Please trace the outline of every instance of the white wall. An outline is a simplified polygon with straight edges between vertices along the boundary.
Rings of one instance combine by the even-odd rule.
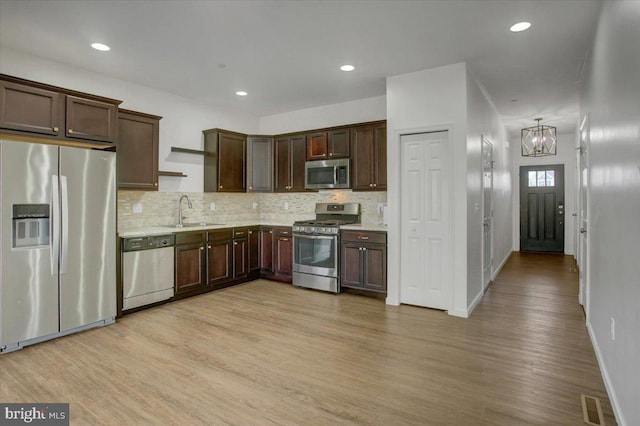
[[[589,174],[590,188],[588,204],[589,223],[588,232],[589,243],[587,264],[590,292],[587,323],[619,425],[640,425],[640,263],[638,253],[640,238],[640,55],[638,49],[640,45],[640,3],[629,1],[606,1],[603,5],[592,53],[587,64],[587,72],[582,94],[581,117],[589,115],[590,127]],[[615,321],[615,341],[610,332],[612,317]]]
[[[493,144],[494,176],[494,188],[492,199],[492,207],[494,214],[492,240],[492,253],[488,254],[494,258],[494,268],[499,267],[511,252],[511,198],[510,161],[505,134],[505,129],[495,108],[480,84],[474,77],[471,70],[467,69],[467,227],[467,308],[470,313],[482,295],[483,269],[482,259],[483,239],[482,155],[482,136],[486,138]]]
[[[323,106],[263,117],[260,118],[260,134],[278,134],[309,130],[328,127],[372,121],[382,120],[386,119],[386,96],[381,96],[336,104]]]
[[[400,304],[400,257],[401,253],[400,234],[400,134],[418,130],[449,130],[453,159],[453,177],[454,269],[452,304],[449,314],[467,317],[467,255],[466,251],[467,237],[467,228],[466,125],[466,64],[461,63],[387,78],[387,134],[388,154],[387,167],[389,216],[388,221],[388,288],[387,303],[395,305]]]
[[[34,56],[14,50],[1,47],[0,52],[0,72],[10,75],[83,92],[122,100],[120,107],[161,116],[160,127],[159,170],[178,171],[186,173],[188,178],[160,177],[159,187],[161,191],[178,191],[199,192],[203,190],[203,156],[170,152],[170,146],[176,146],[194,149],[203,149],[203,139],[202,130],[217,127],[248,133],[257,133],[259,129],[259,121],[256,117],[213,108],[189,99],[172,94]]]
[[[575,133],[561,134],[557,135],[557,155],[541,157],[521,157],[520,139],[512,139],[510,143],[513,166],[512,182],[513,188],[513,250],[520,251],[520,201],[519,170],[520,166],[560,164],[564,165],[565,188],[564,192],[565,212],[565,227],[564,238],[565,254],[575,255],[575,233],[577,218],[572,215],[577,212],[576,197],[577,188],[576,175],[577,160],[576,155],[576,137]]]

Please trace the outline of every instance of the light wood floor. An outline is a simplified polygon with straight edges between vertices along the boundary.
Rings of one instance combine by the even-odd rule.
[[[59,339],[0,356],[0,402],[71,402],[71,424],[225,424],[248,425],[279,424],[304,425],[362,424],[400,425],[411,424],[583,425],[580,401],[581,392],[601,398],[608,426],[615,423],[577,299],[577,278],[572,260],[564,255],[514,254],[469,319],[454,318],[439,311],[407,306],[393,307],[375,299],[345,294],[331,295],[262,280],[129,315],[114,325]]]

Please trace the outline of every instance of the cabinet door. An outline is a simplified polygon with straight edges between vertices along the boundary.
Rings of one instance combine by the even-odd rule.
[[[290,137],[291,149],[291,158],[290,162],[291,166],[291,174],[289,192],[301,192],[305,191],[305,173],[306,151],[306,140],[304,135],[299,135]]]
[[[348,243],[342,243],[341,264],[341,285],[347,287],[363,287],[364,284],[362,264],[362,246],[358,244]]]
[[[269,274],[274,272],[273,263],[273,229],[260,229],[260,266],[261,272]]]
[[[204,271],[205,256],[204,245],[201,243],[188,244],[175,246],[175,269],[176,273],[175,280],[175,289],[177,294],[203,286],[205,281],[205,269]]]
[[[158,160],[159,118],[131,112],[120,111],[118,115],[117,169],[118,183],[119,188],[137,189],[154,191],[158,189]]]
[[[291,168],[290,142],[289,138],[278,138],[275,142],[275,157],[274,161],[275,171],[275,179],[274,192],[287,192],[290,186]]]
[[[104,102],[67,95],[66,100],[66,136],[69,138],[74,138],[113,143],[116,139],[118,129],[117,126],[117,109],[116,105]]]
[[[373,190],[374,170],[374,126],[364,126],[351,129],[352,159],[352,190]]]
[[[365,289],[378,291],[381,292],[386,292],[386,279],[387,275],[386,270],[387,261],[386,254],[386,246],[370,245],[365,245],[362,250],[363,258],[363,277],[364,275],[363,285]]]
[[[257,229],[248,229],[248,272],[251,273],[260,269],[260,231]]]
[[[329,158],[328,152],[327,133],[325,132],[316,132],[318,133],[313,133],[306,136],[307,144],[307,154],[306,159],[310,161],[313,160],[321,160]]]
[[[245,139],[242,135],[228,134],[220,132],[218,142],[218,192],[245,192]]]
[[[350,158],[350,128],[345,128],[341,129],[333,130],[328,132],[328,142],[329,158],[333,159],[338,158]]]
[[[375,155],[374,164],[374,182],[375,186],[374,189],[379,190],[387,190],[387,128],[383,125],[374,127],[374,136],[375,146],[374,157]]]
[[[228,282],[232,277],[232,245],[230,240],[225,241],[209,241],[207,245],[208,261],[208,284],[213,285]]]
[[[57,136],[60,132],[62,122],[61,117],[62,109],[60,103],[63,95],[55,92],[6,81],[0,81],[0,128]]]
[[[249,137],[247,140],[247,192],[273,192],[273,138],[267,138]]]
[[[237,239],[233,241],[233,274],[234,278],[242,278],[248,276],[248,261],[247,257],[248,251],[248,240],[245,238],[241,239]]]
[[[292,272],[292,241],[291,237],[285,236],[276,236],[274,243],[274,273],[278,276],[291,276]]]

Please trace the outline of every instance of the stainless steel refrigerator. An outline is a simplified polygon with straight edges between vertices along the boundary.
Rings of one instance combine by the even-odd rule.
[[[0,308],[0,352],[8,352],[24,346],[93,327],[113,323],[116,315],[116,206],[115,153],[97,150],[4,140],[0,140],[0,238]]]

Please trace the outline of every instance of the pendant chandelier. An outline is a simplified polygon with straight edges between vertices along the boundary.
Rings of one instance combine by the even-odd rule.
[[[556,155],[557,153],[557,146],[556,127],[539,124],[542,118],[536,118],[537,125],[532,127],[521,129],[521,150],[522,156],[533,157]]]

